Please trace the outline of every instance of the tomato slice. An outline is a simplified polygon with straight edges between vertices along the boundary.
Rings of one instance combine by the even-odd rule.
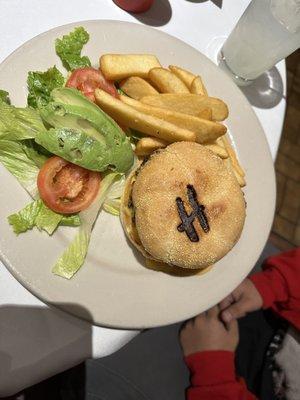
[[[92,101],[95,102],[94,92],[96,88],[100,88],[115,97],[118,97],[118,93],[113,83],[105,78],[101,71],[91,67],[87,67],[85,68],[80,68],[73,71],[66,84],[67,87],[71,87],[75,88],[79,90],[87,97]]]
[[[47,160],[39,172],[37,180],[37,184],[40,196],[46,205],[52,210],[58,213],[69,214],[75,213],[83,210],[89,207],[97,195],[100,186],[101,176],[100,172],[93,172],[69,162],[57,156],[53,156]]]

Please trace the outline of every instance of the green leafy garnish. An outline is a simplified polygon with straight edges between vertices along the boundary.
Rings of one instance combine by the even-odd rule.
[[[4,102],[0,102],[0,139],[4,138],[11,140],[22,140],[35,138],[36,134],[40,131],[45,130],[45,128],[41,118],[39,114],[36,110],[29,108],[18,108],[10,105]]]
[[[120,88],[117,89],[118,94],[126,96],[128,95]]]
[[[79,214],[73,214],[75,215],[70,215],[66,216],[64,215],[60,222],[60,226],[65,226],[76,227],[81,225],[81,220]]]
[[[50,209],[43,203],[42,202],[42,206],[35,220],[35,225],[39,230],[43,230],[47,232],[50,236],[53,233],[60,223],[63,217],[62,214],[55,213],[55,212]]]
[[[33,228],[35,224],[36,219],[41,209],[42,205],[42,201],[41,200],[37,200],[32,202],[25,206],[22,210],[17,213],[13,214],[8,217],[8,221],[10,225],[12,225],[13,229],[16,234],[19,234]]]
[[[52,154],[46,151],[43,147],[38,145],[34,140],[26,140],[22,142],[22,146],[23,150],[30,160],[31,160],[35,163],[38,168],[41,168],[47,160]]]
[[[106,200],[104,204],[103,203],[103,208],[106,212],[115,216],[119,216],[120,215],[121,199],[119,198],[116,199]]]
[[[10,104],[9,95],[9,93],[7,91],[3,90],[0,89],[0,102],[4,102],[8,104]]]
[[[114,181],[114,182],[109,189],[103,205],[103,209],[107,212],[113,215],[118,216],[120,215],[121,199],[122,194],[124,190],[126,178],[124,174],[120,174]]]
[[[83,47],[89,40],[89,35],[83,27],[78,27],[73,30],[75,31],[63,36],[62,39],[56,39],[55,44],[56,53],[60,58],[65,68],[69,71],[73,71],[74,69],[86,67],[91,66],[91,62],[87,56],[81,56],[81,52]]]
[[[24,146],[23,142],[14,141],[6,140],[0,140],[0,161],[6,168],[19,182],[28,192],[33,198],[37,196],[37,188],[36,184],[37,180],[37,176],[39,172],[39,168],[34,161],[30,158],[28,156],[24,150]]]
[[[28,94],[27,101],[28,105],[34,108],[42,107],[48,104],[50,96],[51,91],[56,88],[64,86],[64,78],[60,71],[55,67],[50,68],[45,72],[32,71],[28,73],[27,83],[28,87]]]
[[[67,279],[71,279],[73,276],[80,268],[84,262],[87,253],[92,230],[93,226],[104,201],[108,190],[114,181],[119,175],[118,173],[110,173],[104,177],[101,183],[100,189],[97,197],[90,207],[79,214],[82,223],[78,233],[59,259],[56,263],[52,271],[55,274]]]
[[[56,213],[50,209],[45,205],[41,199],[39,199],[30,203],[17,213],[12,214],[8,218],[9,223],[12,227],[15,233],[19,234],[36,227],[40,230],[44,230],[51,236],[55,230],[59,225],[70,226],[80,226],[80,217],[77,215],[72,215],[68,216]]]

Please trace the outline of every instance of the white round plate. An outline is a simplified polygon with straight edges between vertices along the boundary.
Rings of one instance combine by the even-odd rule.
[[[0,194],[0,251],[2,260],[18,281],[42,300],[99,325],[124,328],[145,328],[174,323],[191,317],[217,303],[234,289],[251,270],[265,245],[273,218],[275,199],[275,185],[273,165],[267,141],[260,124],[246,99],[235,84],[207,58],[185,43],[158,30],[137,24],[115,21],[98,20],[74,23],[53,29],[28,41],[7,58],[0,66],[0,88],[8,90],[13,104],[25,106],[27,93],[26,80],[28,71],[37,70],[44,71],[55,64],[64,72],[63,67],[55,53],[54,40],[69,32],[76,26],[84,26],[90,35],[90,40],[83,50],[96,67],[100,55],[106,53],[152,53],[157,55],[163,66],[178,65],[201,75],[210,95],[224,100],[229,105],[230,115],[226,123],[230,130],[242,164],[246,171],[247,186],[244,191],[247,203],[247,217],[242,235],[234,249],[205,274],[187,277],[176,277],[146,269],[141,259],[127,242],[118,218],[102,212],[95,225],[86,262],[74,278],[69,281],[51,274],[51,269],[57,258],[67,246],[74,234],[72,228],[61,228],[51,237],[35,230],[16,236],[7,222],[7,216],[19,210],[28,203],[29,197],[14,178],[1,165],[0,170],[1,189]]]

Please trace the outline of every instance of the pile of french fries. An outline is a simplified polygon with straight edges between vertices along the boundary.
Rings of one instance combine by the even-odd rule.
[[[136,144],[135,152],[141,158],[149,155],[156,150],[166,147],[170,143],[178,141],[193,141],[204,145],[221,158],[234,173],[241,187],[245,185],[245,173],[240,165],[235,152],[226,135],[227,127],[222,123],[228,116],[228,107],[221,99],[210,97],[201,78],[180,67],[171,65],[167,68],[163,68],[155,56],[147,54],[106,54],[100,57],[100,68],[107,80],[114,81],[123,93],[117,99],[99,88],[95,90],[96,103],[109,115],[121,125],[137,130],[144,135]]]

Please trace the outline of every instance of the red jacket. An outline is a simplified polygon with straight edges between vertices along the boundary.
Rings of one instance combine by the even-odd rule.
[[[254,400],[257,398],[253,394],[248,391],[246,386],[242,379],[238,378],[235,373],[234,358],[234,353],[227,351],[207,351],[189,355],[185,360],[192,374],[191,382],[192,386],[188,390],[187,400]],[[264,271],[256,274],[250,277],[263,298],[263,308],[272,308],[275,312],[288,321],[300,330],[300,248],[267,259],[263,267]]]

